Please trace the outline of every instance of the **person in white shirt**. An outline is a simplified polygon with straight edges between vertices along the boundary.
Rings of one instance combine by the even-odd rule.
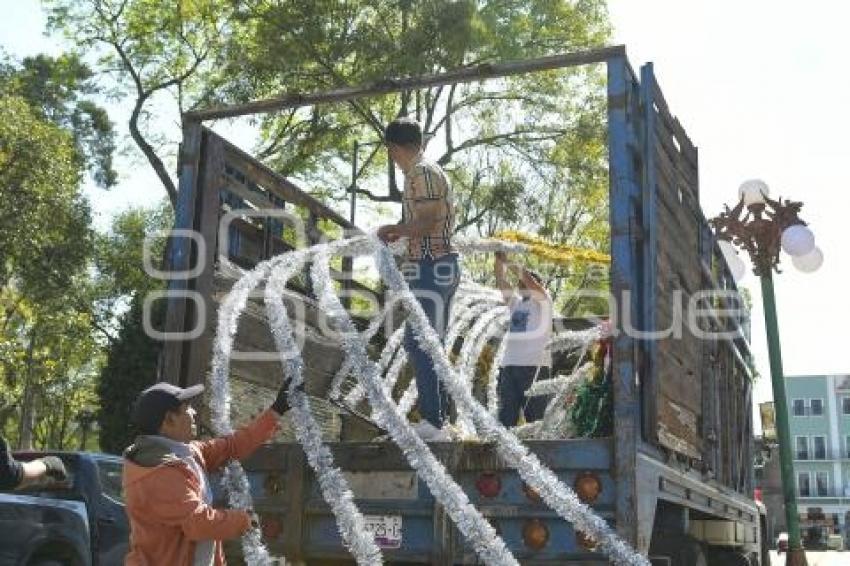
[[[515,264],[508,264],[504,252],[496,252],[494,266],[496,282],[510,311],[510,327],[504,339],[507,343],[498,376],[499,410],[499,420],[505,426],[514,426],[518,423],[520,412],[524,413],[526,422],[532,422],[542,418],[548,399],[545,395],[527,399],[524,394],[535,381],[550,378],[551,354],[548,346],[552,335],[553,303],[538,274]],[[508,269],[515,274],[518,280],[516,290],[507,280],[506,273]]]

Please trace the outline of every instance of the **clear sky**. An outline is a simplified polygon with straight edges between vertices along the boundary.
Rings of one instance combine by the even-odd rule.
[[[850,281],[850,270],[841,233],[845,213],[850,211],[850,150],[846,137],[850,129],[850,77],[846,63],[846,24],[850,19],[850,6],[834,0],[813,0],[805,4],[783,0],[713,0],[609,0],[610,15],[615,27],[615,43],[625,43],[634,69],[651,60],[655,65],[655,71],[672,111],[677,115],[700,151],[701,203],[708,217],[716,215],[724,203],[734,204],[740,182],[753,177],[763,178],[772,187],[772,194],[804,201],[803,217],[808,221],[826,258],[824,265],[816,274],[799,274],[784,257],[785,273],[776,277],[776,289],[785,374],[850,373],[850,347],[845,327],[850,308],[846,287]],[[61,51],[56,42],[43,36],[44,19],[37,1],[0,0],[5,15],[0,24],[0,43],[14,56]],[[153,204],[164,195],[149,167],[132,151],[120,161],[122,184],[108,193],[90,188],[101,227],[111,214],[131,204]],[[752,291],[755,307],[753,314],[753,349],[762,378],[756,386],[756,401],[772,398],[758,279],[750,273],[741,283]],[[126,132],[124,116],[114,115],[121,131]]]

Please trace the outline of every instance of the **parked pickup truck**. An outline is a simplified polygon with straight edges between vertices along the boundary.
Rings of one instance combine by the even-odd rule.
[[[84,452],[50,452],[62,459],[68,472],[68,479],[61,481],[46,478],[24,488],[12,491],[0,492],[0,564],[20,566],[109,566],[123,564],[128,545],[129,527],[123,503],[121,477],[122,463],[120,457]],[[45,453],[26,452],[15,454],[16,459],[24,461],[40,457]]]

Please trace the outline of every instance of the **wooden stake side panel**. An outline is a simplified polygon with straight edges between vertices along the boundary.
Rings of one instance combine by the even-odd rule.
[[[656,95],[652,122],[652,144],[648,149],[652,154],[656,187],[654,226],[656,247],[655,330],[670,334],[658,340],[655,358],[655,377],[658,381],[655,422],[655,432],[658,444],[694,460],[701,460],[703,455],[701,370],[703,341],[693,334],[689,326],[688,313],[693,296],[703,288],[700,252],[698,186],[695,149],[674,121],[660,95],[660,90],[655,89]]]

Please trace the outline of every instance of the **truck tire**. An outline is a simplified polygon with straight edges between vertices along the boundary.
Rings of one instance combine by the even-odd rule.
[[[671,565],[705,566],[709,565],[703,545],[699,542],[691,537],[678,535],[660,536],[658,541],[654,541],[649,553],[651,557],[669,558]]]

